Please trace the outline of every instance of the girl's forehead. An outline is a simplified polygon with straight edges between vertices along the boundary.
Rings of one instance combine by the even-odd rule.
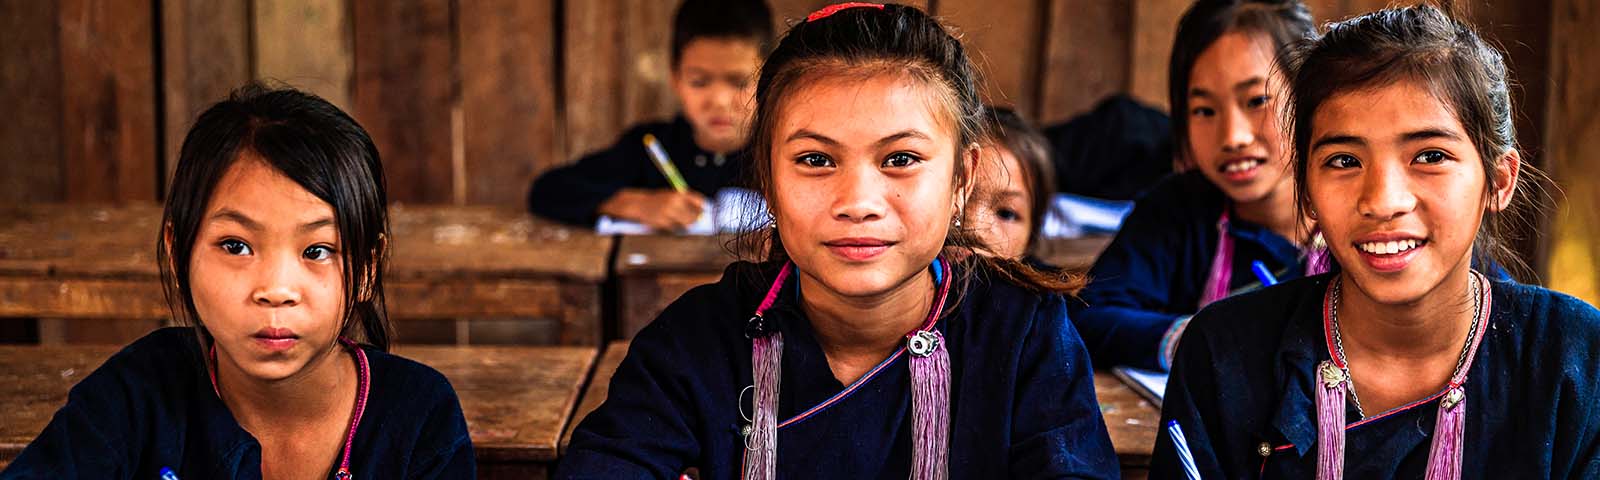
[[[783,144],[791,133],[798,130],[849,132],[871,136],[875,134],[917,130],[925,135],[948,138],[957,134],[954,106],[945,87],[907,72],[889,71],[864,72],[846,71],[816,73],[800,79],[795,90],[788,95],[780,106],[774,144]]]
[[[1442,133],[1457,140],[1467,141],[1465,129],[1450,105],[1432,90],[1416,80],[1400,80],[1362,88],[1353,88],[1335,92],[1317,107],[1312,120],[1312,148],[1320,141],[1336,137],[1359,137],[1371,142],[1391,143],[1430,136],[1435,133]]]
[[[253,153],[243,152],[224,173],[213,190],[206,209],[206,219],[210,220],[219,213],[228,212],[244,216],[260,224],[269,226],[277,224],[298,225],[313,223],[334,217],[333,207],[315,195]]]

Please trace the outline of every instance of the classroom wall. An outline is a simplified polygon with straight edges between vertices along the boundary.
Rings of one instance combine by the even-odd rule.
[[[0,108],[16,119],[0,130],[0,201],[159,201],[185,130],[196,113],[251,77],[277,80],[318,93],[351,112],[372,134],[384,156],[392,200],[411,203],[518,204],[535,174],[610,143],[627,124],[670,116],[676,109],[667,81],[670,20],[676,1],[655,0],[0,0]],[[988,78],[987,93],[993,103],[1011,105],[1043,124],[1061,121],[1086,110],[1105,95],[1124,91],[1164,109],[1166,66],[1175,24],[1189,0],[916,0],[957,28]],[[1550,170],[1568,192],[1560,213],[1531,228],[1519,246],[1554,283],[1595,287],[1593,268],[1569,268],[1600,263],[1590,240],[1600,199],[1585,159],[1597,149],[1574,138],[1594,138],[1595,123],[1576,105],[1593,105],[1600,85],[1593,61],[1577,53],[1593,38],[1594,0],[1474,0],[1458,2],[1490,37],[1504,46],[1521,86],[1517,92],[1521,142],[1535,163]],[[1310,0],[1319,21],[1334,20],[1384,6],[1384,0]],[[829,1],[771,0],[780,29]],[[1568,236],[1555,247],[1564,262],[1545,268],[1547,231]]]

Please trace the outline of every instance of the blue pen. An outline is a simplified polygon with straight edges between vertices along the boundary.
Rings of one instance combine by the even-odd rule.
[[[160,471],[160,480],[179,480],[178,476],[175,473],[171,468],[167,467],[162,467]]]
[[[1171,437],[1180,462],[1183,467],[1188,479],[1193,480],[1200,480],[1200,475],[1191,451],[1188,446],[1177,420],[1169,420],[1167,424],[1167,429],[1170,437]]]
[[[1269,287],[1278,283],[1278,281],[1267,266],[1261,261],[1257,260],[1252,262],[1252,270],[1258,278],[1263,286],[1264,287]]]

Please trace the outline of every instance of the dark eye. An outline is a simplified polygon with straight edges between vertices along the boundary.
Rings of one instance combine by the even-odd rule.
[[[817,153],[809,153],[801,155],[797,161],[811,168],[825,168],[833,166],[833,161],[827,156]]]
[[[302,253],[303,258],[308,260],[319,261],[328,259],[334,254],[334,250],[330,247],[323,245],[315,245],[306,248]]]
[[[1215,110],[1209,107],[1197,107],[1191,110],[1191,116],[1198,117],[1212,117],[1216,115]]]
[[[1360,161],[1351,155],[1345,154],[1338,154],[1328,159],[1325,164],[1329,167],[1339,169],[1356,168],[1360,166]]]
[[[712,81],[708,78],[690,78],[689,85],[695,88],[703,88],[709,86]]]
[[[911,166],[922,160],[912,154],[904,152],[897,152],[889,156],[883,163],[883,167],[896,168],[902,168]]]
[[[1018,212],[1009,208],[1002,208],[995,211],[995,215],[998,219],[1009,222],[1020,222],[1022,219],[1022,215]]]
[[[1247,106],[1251,108],[1259,108],[1266,105],[1270,98],[1271,97],[1264,95],[1253,97],[1247,100]]]
[[[1423,164],[1436,164],[1445,161],[1448,157],[1445,153],[1437,150],[1429,150],[1418,154],[1414,159],[1415,162]]]
[[[241,241],[234,239],[227,239],[220,242],[219,245],[222,249],[230,255],[249,255],[253,253],[249,245]]]

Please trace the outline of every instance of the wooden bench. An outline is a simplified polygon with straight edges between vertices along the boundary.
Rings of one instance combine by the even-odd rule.
[[[1095,386],[1099,404],[1110,434],[1113,446],[1122,464],[1125,478],[1144,478],[1149,465],[1157,433],[1160,416],[1159,410],[1108,371],[1095,373]],[[602,403],[608,395],[610,379],[625,355],[629,344],[625,341],[616,341],[607,346],[583,395],[577,411],[562,438],[561,451],[565,453],[574,427]]]
[[[554,320],[553,343],[598,346],[601,342],[601,286],[605,279],[614,238],[535,219],[519,209],[481,206],[391,206],[392,261],[386,276],[388,311],[396,319],[516,318]],[[161,208],[155,204],[107,205],[39,204],[0,208],[0,317],[147,320],[129,331],[132,338],[156,325],[149,321],[169,317],[163,296],[155,255]],[[457,341],[465,343],[466,324],[457,324]],[[60,336],[42,335],[47,342]]]
[[[598,352],[596,347],[564,346],[513,347],[509,346],[408,346],[397,349],[396,353],[436,368],[448,378],[459,396],[473,441],[482,479],[545,478],[558,456],[561,439]],[[10,461],[45,427],[55,411],[64,404],[69,390],[120,348],[109,346],[0,346],[0,410],[7,420],[0,423],[0,466]]]
[[[618,337],[629,338],[655,318],[668,305],[693,287],[718,281],[725,267],[737,259],[730,249],[732,237],[722,236],[637,235],[620,237],[612,269],[617,284],[616,307],[618,314]],[[1111,236],[1090,236],[1078,238],[1045,239],[1041,249],[1041,259],[1051,264],[1077,271],[1086,271],[1111,240]]]

